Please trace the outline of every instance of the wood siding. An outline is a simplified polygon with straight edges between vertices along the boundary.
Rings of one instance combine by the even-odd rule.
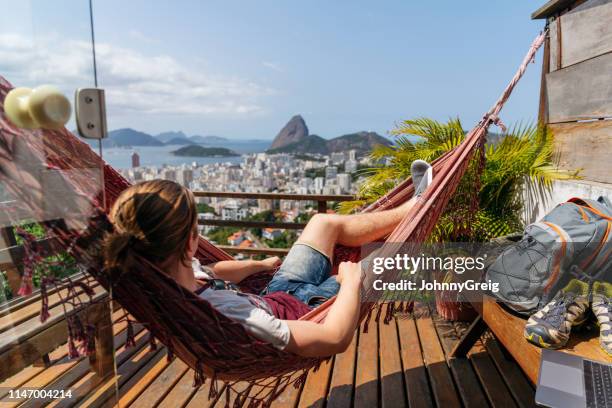
[[[561,37],[562,51],[561,56],[561,67],[564,68],[607,53],[612,51],[612,0],[591,0],[582,4],[560,17],[562,34]]]
[[[612,67],[612,52],[605,54],[548,74],[546,80],[548,103],[548,123],[568,122],[593,118],[612,117],[612,83],[611,79]]]
[[[578,122],[558,124],[553,124],[549,126],[555,138],[555,144],[559,154],[559,164],[561,168],[571,170],[582,169],[580,174],[585,180],[612,184],[612,160],[610,160],[610,150],[612,146],[612,120],[584,122]]]

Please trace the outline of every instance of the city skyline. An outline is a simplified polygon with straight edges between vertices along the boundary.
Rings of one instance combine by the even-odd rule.
[[[272,0],[229,4],[188,0],[178,3],[110,0],[94,3],[99,85],[107,90],[109,129],[130,127],[154,134],[169,130],[181,130],[188,134],[215,135],[233,139],[271,139],[290,116],[302,114],[317,134],[325,138],[361,130],[372,131],[384,135],[403,119],[425,116],[444,121],[458,115],[469,129],[496,98],[542,24],[529,18],[534,4],[508,1],[496,3],[495,9],[483,0],[465,3],[446,1],[430,4],[389,1],[382,6],[361,1],[290,3]],[[88,1],[68,0],[60,6],[44,2],[11,4],[0,19],[3,29],[0,35],[0,73],[19,87],[55,83],[70,97],[75,88],[93,85]],[[537,69],[529,71],[502,114],[505,123],[536,120],[540,78]]]

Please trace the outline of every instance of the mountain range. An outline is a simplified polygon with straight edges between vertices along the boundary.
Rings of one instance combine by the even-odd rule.
[[[228,142],[228,139],[222,137],[209,135],[210,136],[202,136],[198,135],[188,136],[182,131],[166,131],[168,132],[163,132],[155,136],[156,139],[166,144],[215,144]]]
[[[330,139],[326,139],[320,136],[314,134],[310,134],[307,126],[302,116],[297,115],[292,117],[286,125],[281,130],[275,138],[271,146],[266,152],[271,153],[314,154],[321,154],[326,155],[335,152],[343,152],[351,150],[356,150],[357,155],[361,155],[368,154],[375,145],[384,145],[389,146],[393,143],[384,137],[374,132],[363,131],[354,133],[347,134]]]
[[[390,140],[374,132],[363,131],[344,135],[330,139],[326,139],[317,135],[310,133],[302,116],[296,115],[280,130],[267,151],[269,153],[316,154],[326,155],[331,153],[352,150],[356,150],[358,155],[363,155],[369,153],[375,145],[392,145]],[[215,147],[226,147],[227,143],[264,142],[257,140],[231,140],[217,136],[205,136],[195,135],[189,136],[182,131],[168,131],[153,135],[130,128],[121,128],[109,132],[107,138],[103,140],[103,148],[119,147],[150,146],[163,146],[176,145],[180,146],[201,145]],[[97,140],[87,140],[93,146],[97,146]]]
[[[110,131],[107,138],[103,140],[103,147],[121,147],[144,146],[184,145],[196,145],[200,144],[211,145],[217,145],[230,141],[227,139],[216,136],[202,136],[198,135],[188,136],[182,131],[170,131],[161,133],[155,136],[129,128],[123,128]],[[97,145],[97,141],[87,140],[91,145]]]

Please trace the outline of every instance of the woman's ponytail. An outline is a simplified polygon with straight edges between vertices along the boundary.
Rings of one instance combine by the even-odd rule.
[[[106,264],[106,267],[124,269],[127,259],[130,255],[131,247],[133,243],[133,234],[125,232],[111,232],[106,236],[104,250],[104,256]]]
[[[107,268],[116,268],[123,273],[128,272],[133,262],[140,256],[155,264],[162,266],[177,261],[188,264],[192,260],[184,258],[188,242],[196,231],[197,223],[197,211],[193,195],[190,191],[178,184],[167,180],[154,180],[136,184],[123,191],[114,204],[109,215],[115,230],[106,236],[104,248],[105,263]]]

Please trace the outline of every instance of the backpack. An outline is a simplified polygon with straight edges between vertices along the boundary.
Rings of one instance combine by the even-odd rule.
[[[610,281],[612,276],[612,205],[606,197],[601,197],[597,200],[574,198],[557,206],[540,221],[527,226],[521,240],[504,251],[487,270],[486,279],[498,284],[498,291],[490,293],[518,313],[531,314],[545,305],[572,279],[576,278],[590,283],[595,280]]]

